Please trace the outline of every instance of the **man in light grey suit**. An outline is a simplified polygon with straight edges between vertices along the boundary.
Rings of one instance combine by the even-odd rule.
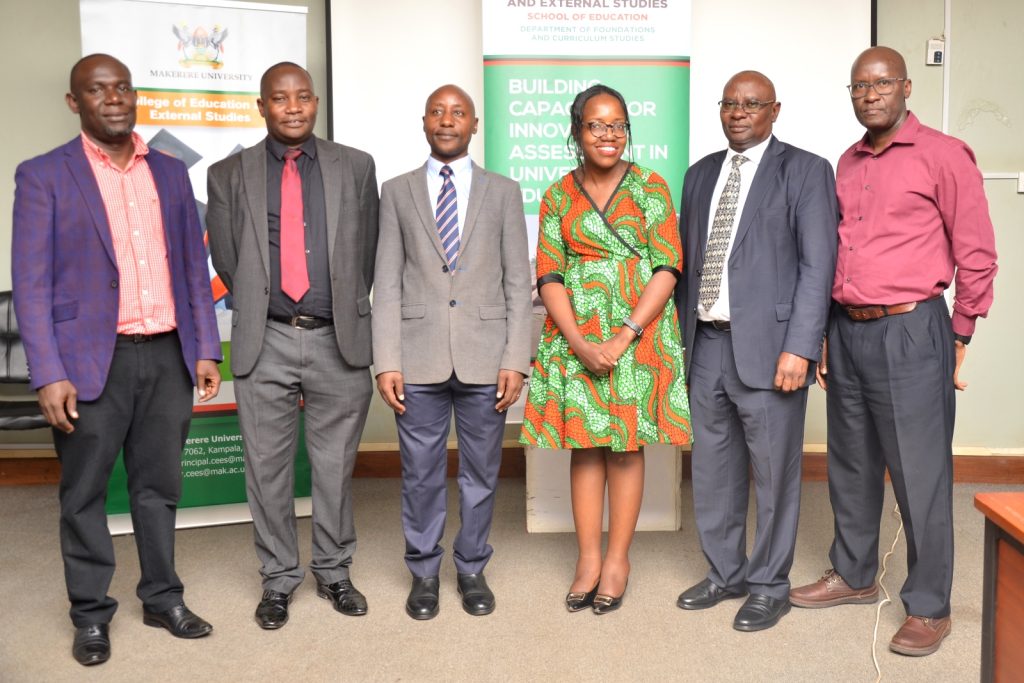
[[[833,171],[827,160],[776,140],[771,131],[780,109],[772,82],[759,72],[745,71],[732,76],[724,88],[719,117],[730,146],[699,161],[686,172],[680,228],[687,260],[677,288],[677,305],[685,319],[686,375],[688,379],[693,430],[693,485],[696,523],[710,569],[706,579],[680,594],[677,605],[684,609],[705,609],[724,599],[750,595],[733,620],[735,630],[754,631],[773,627],[789,610],[789,572],[793,559],[799,509],[803,433],[808,385],[813,381],[827,317],[836,256],[838,218]],[[752,468],[757,502],[757,528],[749,561],[746,552],[746,523],[749,492],[748,468]]]
[[[405,611],[415,619],[432,619],[439,610],[439,579],[446,512],[447,437],[454,408],[459,449],[459,483],[462,526],[453,544],[463,609],[473,615],[490,614],[496,603],[482,573],[494,549],[487,543],[492,517],[506,411],[518,398],[529,366],[531,314],[530,269],[521,191],[517,183],[473,164],[467,150],[478,123],[472,99],[460,88],[447,84],[429,95],[422,124],[432,154],[424,166],[385,182],[381,192],[380,236],[377,253],[373,330],[375,368],[379,393],[396,413],[403,474],[402,517],[406,543],[406,562],[414,578]]]
[[[309,73],[292,62],[270,67],[261,80],[259,108],[267,123],[267,139],[210,167],[207,223],[214,266],[233,296],[231,365],[245,450],[246,482],[264,591],[254,616],[263,629],[279,629],[288,620],[288,602],[305,575],[299,563],[294,510],[294,459],[297,442],[300,399],[304,402],[306,445],[312,472],[313,538],[311,569],[318,583],[317,595],[331,601],[337,611],[353,616],[367,613],[366,599],[350,582],[349,570],[356,543],[350,492],[351,476],[373,389],[368,369],[372,359],[369,291],[372,283],[377,234],[378,197],[373,159],[362,151],[315,138],[313,134],[318,102]]]

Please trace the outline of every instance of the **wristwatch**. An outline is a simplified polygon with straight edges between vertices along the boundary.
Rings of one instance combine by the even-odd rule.
[[[643,332],[643,328],[632,320],[628,316],[623,318],[622,323],[634,332],[637,338],[641,337]]]

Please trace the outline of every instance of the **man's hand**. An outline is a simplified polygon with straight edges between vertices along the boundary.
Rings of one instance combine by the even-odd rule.
[[[516,402],[519,398],[523,387],[524,375],[514,370],[500,369],[498,376],[496,398],[499,399],[495,406],[496,412],[503,412],[510,406]]]
[[[221,377],[217,363],[214,360],[202,359],[197,361],[196,366],[196,387],[200,403],[206,402],[217,396],[221,382]]]
[[[578,356],[580,360],[589,371],[597,375],[607,375],[617,362],[617,357],[613,356],[609,350],[601,345],[585,340],[584,339],[578,348],[573,348],[574,353]]]
[[[76,409],[77,405],[77,391],[74,385],[68,380],[61,380],[41,387],[37,392],[38,403],[47,422],[53,427],[69,434],[74,431],[74,427],[69,419],[78,419],[79,415]]]
[[[816,367],[816,379],[818,384],[822,389],[827,391],[827,363],[828,341],[826,337],[823,341],[821,353],[821,358]]]
[[[774,384],[775,391],[792,392],[802,388],[806,378],[809,363],[808,359],[783,351],[778,358]]]
[[[955,341],[955,366],[953,378],[955,390],[964,391],[968,386],[967,382],[961,381],[959,378],[959,373],[966,355],[967,346],[962,341]]]
[[[404,399],[404,386],[402,373],[397,371],[381,372],[376,378],[378,391],[386,403],[390,407],[399,415],[403,415],[406,409],[402,402]]]

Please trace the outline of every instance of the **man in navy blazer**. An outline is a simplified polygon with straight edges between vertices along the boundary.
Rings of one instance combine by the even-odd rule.
[[[803,432],[808,385],[813,381],[827,317],[836,256],[838,218],[833,171],[827,160],[778,141],[771,132],[781,107],[771,81],[758,72],[746,71],[733,75],[724,88],[719,117],[730,148],[699,160],[685,175],[680,226],[686,261],[676,292],[678,310],[684,319],[685,356],[693,429],[693,486],[696,524],[710,569],[706,579],[680,594],[677,605],[684,609],[701,609],[750,593],[732,624],[739,631],[770,629],[789,609],[789,572],[793,559],[799,509]],[[748,468],[753,470],[757,504],[757,525],[751,557],[746,555],[746,522],[749,491]]]
[[[192,386],[197,386],[201,402],[214,398],[219,388],[221,354],[202,233],[186,168],[180,160],[150,150],[134,132],[136,96],[127,67],[109,55],[89,55],[72,68],[66,103],[81,120],[82,135],[48,153],[20,164],[16,173],[12,254],[13,298],[31,377],[42,411],[53,428],[55,447],[62,466],[60,536],[72,622],[76,628],[72,654],[83,665],[101,664],[110,657],[108,626],[118,603],[107,594],[116,560],[104,510],[107,482],[118,452],[123,450],[142,577],[137,588],[146,624],[165,628],[179,638],[206,636],[213,628],[184,606],[182,585],[173,568],[175,512],[181,489],[180,454],[187,435],[192,409]]]

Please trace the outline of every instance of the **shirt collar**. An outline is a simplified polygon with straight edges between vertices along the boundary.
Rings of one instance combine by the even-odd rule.
[[[87,156],[107,163],[112,164],[109,154],[94,141],[86,135],[84,131],[80,134]],[[147,144],[143,140],[139,134],[133,131],[131,137],[134,148],[134,154],[129,166],[139,157],[144,157],[150,152]]]
[[[922,125],[919,120],[912,112],[908,110],[906,118],[891,140],[889,144],[885,149],[897,144],[907,145],[914,144]],[[867,132],[855,146],[854,152],[876,155]]]
[[[452,170],[454,175],[458,176],[463,173],[470,173],[472,169],[472,162],[471,158],[468,154],[446,164],[438,160],[432,156],[428,157],[427,164],[427,172],[432,176],[439,176],[441,168],[447,164]]]
[[[266,147],[276,159],[283,161],[285,152],[290,148],[268,135],[266,138]],[[316,159],[317,155],[316,136],[311,136],[299,146],[303,153],[312,159]]]
[[[754,146],[742,152],[738,152],[730,148],[726,149],[726,156],[724,161],[726,165],[730,164],[733,157],[739,154],[741,154],[747,158],[749,163],[755,165],[759,164],[767,148],[774,136],[770,135],[768,138]]]

